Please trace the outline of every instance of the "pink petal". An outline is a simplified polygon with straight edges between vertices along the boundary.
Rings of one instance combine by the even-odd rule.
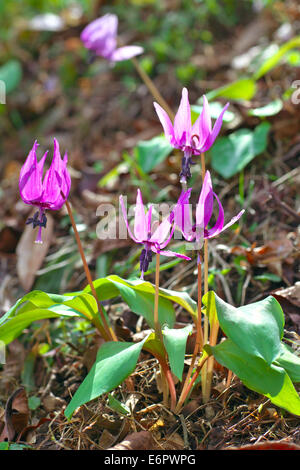
[[[183,88],[182,92],[182,96],[180,104],[174,120],[174,132],[175,138],[180,145],[190,145],[191,132],[192,128],[191,123],[191,111],[188,96],[188,92],[186,88]]]
[[[164,109],[158,104],[154,101],[154,106],[157,114],[163,127],[166,138],[168,139],[171,144],[174,138],[174,131],[172,123],[168,115]]]
[[[211,238],[217,235],[223,230],[224,224],[224,211],[221,203],[218,197],[214,192],[213,194],[217,200],[219,208],[219,212],[217,220],[215,224],[211,229],[207,230],[207,235],[204,237],[207,238]]]
[[[124,203],[122,194],[119,198],[120,203],[123,216],[127,229],[129,234],[132,239],[133,240],[137,243],[141,242],[143,240],[137,240],[134,236],[131,231],[127,217],[127,212]]]
[[[191,258],[185,255],[175,252],[168,250],[158,250],[158,249],[154,247],[150,249],[156,253],[158,253],[163,256],[172,257],[176,257],[187,260],[191,260]]]
[[[170,224],[169,216],[163,220],[163,221],[157,228],[149,240],[149,241],[153,243],[158,243],[160,246],[164,242],[170,233],[170,230],[172,226],[171,222]],[[163,245],[166,246],[166,245],[167,244]]]
[[[19,184],[20,194],[24,202],[28,204],[31,204],[35,202],[39,202],[42,194],[42,183],[41,176],[38,165],[36,154],[36,149],[38,145],[36,140],[20,172],[20,177]]]
[[[199,139],[197,146],[200,150],[207,139],[211,132],[211,119],[210,115],[209,106],[206,96],[204,94],[203,99],[203,108],[201,113],[194,124],[192,130],[192,135],[196,135],[200,138]]]
[[[212,215],[213,209],[213,196],[211,176],[209,171],[206,171],[205,177],[199,198],[196,208],[196,223],[197,227],[205,228],[209,222]]]
[[[117,34],[118,23],[118,19],[116,15],[112,14],[107,14],[93,21],[86,26],[82,32],[80,36],[81,40],[85,42],[89,40],[93,35],[98,34],[105,36],[106,34],[115,35]]]
[[[142,47],[134,45],[129,45],[131,46],[125,46],[114,50],[111,54],[109,58],[111,61],[116,62],[131,59],[131,58],[141,54],[145,51]]]
[[[211,133],[208,137],[203,147],[203,152],[207,151],[213,144],[220,131],[222,125],[223,117],[223,116],[229,105],[229,103],[227,103],[224,107],[217,119],[214,125],[213,129]]]
[[[136,204],[135,209],[134,232],[136,239],[140,240],[141,241],[146,241],[148,237],[148,222],[146,218],[145,209],[143,204],[142,197],[140,189],[138,189],[137,192]]]

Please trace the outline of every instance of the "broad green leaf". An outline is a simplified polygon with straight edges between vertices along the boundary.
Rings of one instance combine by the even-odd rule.
[[[213,90],[206,94],[206,96],[209,101],[214,99],[217,97],[222,97],[231,100],[251,100],[256,93],[256,84],[254,79],[248,78],[244,78],[236,81],[227,85],[225,85],[217,89]]]
[[[293,350],[283,343],[281,343],[281,351],[280,355],[276,359],[275,364],[285,369],[292,381],[292,382],[296,383],[300,382],[300,357],[293,353]]]
[[[232,306],[221,299],[215,293],[215,300],[217,313],[221,329],[237,346],[247,353],[263,359],[270,364],[279,356],[282,350],[281,345],[281,339],[283,334],[284,320],[284,316],[280,305],[274,297],[270,296],[263,300],[258,302],[237,308]]]
[[[159,360],[164,359],[165,355],[165,351],[163,346],[161,342],[157,339],[154,332],[153,332],[151,333],[150,333],[145,342],[143,346],[143,349],[149,352],[155,357]]]
[[[264,395],[272,401],[275,405],[285,409],[291,413],[300,416],[300,397],[295,389],[289,376],[284,369],[273,364],[269,365],[262,359],[248,354],[237,346],[229,338],[223,342],[212,348],[214,356],[219,363],[233,371],[248,388]]]
[[[225,178],[229,178],[238,173],[258,155],[262,153],[267,148],[267,139],[270,128],[270,124],[267,122],[262,122],[253,131],[249,129],[241,129],[217,140],[211,150],[212,154],[212,166],[216,172]]]
[[[131,309],[137,314],[144,316],[150,326],[154,328],[153,317],[155,286],[151,283],[140,279],[127,281],[114,274],[105,278],[99,279],[94,282],[95,288],[100,300],[107,300],[119,296],[121,296]],[[170,327],[174,325],[175,314],[173,302],[179,304],[189,312],[192,316],[197,316],[197,305],[187,293],[174,291],[161,288],[159,290],[159,320],[162,325],[166,324]],[[90,292],[90,288],[88,285],[83,292]]]
[[[102,345],[98,352],[96,360],[94,364],[82,383],[79,387],[65,411],[65,416],[69,419],[77,408],[86,403],[114,389],[124,381],[135,369],[141,350],[146,339],[138,343],[116,342],[108,342]]]
[[[135,149],[136,156],[138,163],[142,169],[145,173],[149,173],[155,166],[164,161],[166,157],[170,154],[173,148],[165,137],[166,136],[158,136],[146,141],[140,141],[137,145]]]
[[[264,106],[259,108],[251,109],[248,111],[248,115],[253,116],[259,117],[263,117],[272,116],[277,114],[281,111],[283,107],[283,103],[281,99],[277,99],[273,101]]]
[[[263,76],[276,66],[280,61],[285,54],[289,52],[291,49],[298,48],[300,45],[300,36],[298,36],[293,38],[281,46],[274,55],[273,55],[264,62],[254,75],[253,77],[256,81],[257,80]]]
[[[21,81],[22,77],[22,67],[20,61],[16,60],[10,60],[5,64],[0,67],[0,81],[3,81],[5,84],[5,90],[7,94],[13,91],[18,86]]]
[[[4,319],[0,324],[0,340],[7,344],[19,336],[32,322],[45,319],[56,318],[61,316],[70,317],[80,317],[92,320],[98,313],[97,304],[92,295],[85,293],[81,293],[76,296],[64,296],[49,294],[39,291],[32,291],[21,299],[4,315]],[[58,300],[62,303],[57,303]]]
[[[163,341],[168,354],[170,365],[171,370],[177,378],[181,381],[183,372],[187,338],[191,333],[193,328],[192,324],[185,327],[178,329],[170,329],[166,327],[162,330],[163,336]]]
[[[45,319],[54,318],[58,318],[62,316],[69,317],[77,317],[82,316],[77,312],[68,307],[61,305],[60,308],[46,309],[36,308],[32,310],[27,311],[16,316],[10,319],[5,323],[0,326],[0,340],[7,344],[8,344],[19,336],[23,331],[26,328],[32,323],[36,321]]]

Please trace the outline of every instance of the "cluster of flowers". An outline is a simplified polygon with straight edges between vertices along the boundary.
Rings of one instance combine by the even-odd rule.
[[[152,206],[145,212],[141,191],[138,188],[136,201],[134,227],[133,234],[130,228],[122,195],[120,201],[124,219],[130,236],[136,243],[144,245],[139,259],[142,279],[152,259],[152,252],[161,254],[165,256],[174,256],[189,260],[191,259],[185,255],[165,249],[171,240],[175,229],[178,228],[187,242],[196,242],[199,249],[204,239],[214,237],[233,224],[242,216],[243,210],[228,223],[224,226],[224,210],[218,197],[213,191],[210,173],[207,170],[202,186],[195,212],[196,224],[192,223],[189,200],[191,193],[191,188],[182,192],[171,213],[153,231],[152,222]],[[38,212],[28,219],[27,223],[39,228],[36,242],[42,242],[41,233],[42,227],[46,227],[46,220],[45,210],[59,210],[69,196],[71,180],[67,167],[67,153],[62,160],[60,153],[58,141],[54,138],[54,155],[50,166],[43,179],[43,170],[47,151],[38,163],[36,154],[37,142],[35,142],[21,170],[19,183],[20,193],[24,202],[38,208]],[[165,110],[158,104],[154,102],[154,107],[161,122],[166,137],[172,146],[183,151],[182,166],[180,181],[186,183],[191,175],[190,168],[193,156],[197,156],[206,151],[212,146],[221,128],[223,116],[229,104],[224,107],[212,128],[209,106],[205,95],[203,99],[203,108],[202,112],[194,124],[191,123],[191,111],[188,96],[188,92],[185,87],[182,92],[182,98],[173,125]],[[117,49],[117,29],[118,21],[115,15],[109,14],[90,23],[82,32],[81,39],[87,48],[113,62],[130,58],[141,53],[143,49],[138,46],[125,46]],[[215,198],[217,202],[219,211],[217,219],[213,227],[208,228],[213,212],[213,203]]]

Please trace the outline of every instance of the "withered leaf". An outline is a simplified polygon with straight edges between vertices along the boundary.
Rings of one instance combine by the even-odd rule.
[[[27,396],[24,388],[22,387],[13,392],[12,394],[8,399],[6,404],[4,417],[5,423],[3,430],[0,436],[0,441],[11,441],[15,440],[20,433],[27,427],[30,413],[29,411],[28,402]]]

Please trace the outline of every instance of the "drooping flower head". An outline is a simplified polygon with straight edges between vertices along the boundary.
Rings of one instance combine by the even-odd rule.
[[[36,152],[38,145],[36,140],[20,172],[19,183],[20,194],[23,201],[27,204],[35,206],[39,209],[35,214],[33,218],[28,219],[27,224],[32,224],[34,228],[39,227],[36,243],[42,243],[41,233],[42,227],[46,227],[47,218],[46,220],[45,210],[59,210],[63,205],[69,194],[71,183],[71,179],[67,167],[68,156],[66,152],[62,160],[60,153],[58,140],[54,139],[54,149],[53,158],[49,168],[45,173],[44,179],[43,174],[44,165],[48,152],[47,150],[42,158],[38,162]]]
[[[201,113],[193,125],[191,121],[191,111],[187,89],[183,87],[181,102],[175,117],[173,125],[168,115],[160,105],[154,102],[154,106],[162,125],[166,137],[172,146],[183,151],[184,155],[182,162],[181,181],[185,181],[191,176],[190,169],[191,159],[193,155],[198,155],[210,149],[219,133],[222,125],[223,116],[230,103],[225,104],[212,129],[212,125],[208,101],[205,95],[203,97],[203,108]]]
[[[116,15],[112,14],[107,14],[93,21],[85,27],[80,36],[83,43],[86,48],[92,51],[97,55],[101,56],[112,62],[116,62],[126,60],[143,53],[143,48],[135,45],[129,46],[117,47],[117,37],[118,19]]]
[[[211,177],[209,171],[206,171],[205,177],[196,208],[195,219],[196,217],[196,223],[192,224],[191,209],[188,199],[190,196],[190,192],[181,204],[177,204],[174,210],[174,220],[176,225],[181,231],[185,239],[190,242],[196,242],[196,249],[200,249],[204,239],[208,239],[218,235],[236,222],[242,215],[246,211],[242,210],[225,225],[224,224],[224,210],[218,196],[213,191]],[[213,207],[214,197],[218,204],[218,215],[215,223],[210,229],[208,226],[213,214]]]
[[[142,199],[142,195],[140,189],[138,189],[137,194],[135,210],[134,229],[132,234],[127,217],[127,214],[122,194],[120,197],[120,204],[127,229],[130,236],[136,243],[144,245],[140,259],[141,278],[143,279],[144,273],[148,270],[149,264],[152,260],[152,252],[171,257],[175,256],[183,259],[190,260],[190,258],[182,254],[167,250],[164,249],[170,241],[174,232],[174,213],[172,212],[161,222],[155,230],[152,229],[152,207],[151,205],[146,213]]]

